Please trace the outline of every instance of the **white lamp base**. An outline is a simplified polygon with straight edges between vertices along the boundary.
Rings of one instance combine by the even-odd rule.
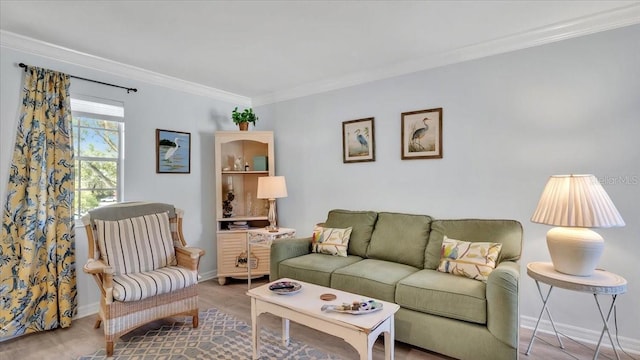
[[[548,231],[547,236],[547,244],[553,265],[556,271],[571,275],[580,276],[591,276],[596,267],[603,252],[604,246],[604,240],[599,234],[587,228],[569,227],[556,227]]]

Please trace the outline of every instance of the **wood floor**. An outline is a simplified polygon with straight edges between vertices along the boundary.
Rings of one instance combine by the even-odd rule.
[[[26,335],[16,339],[0,342],[0,360],[8,360],[75,359],[79,356],[90,354],[105,346],[102,329],[93,329],[95,316],[88,316],[74,321],[70,328]],[[224,286],[220,286],[216,279],[200,283],[200,310],[214,307],[250,323],[250,300],[245,294],[247,288],[246,281],[231,280]],[[594,346],[590,345],[588,347],[565,340],[565,351],[556,347],[555,337],[543,334],[536,339],[532,353],[528,356],[524,354],[531,337],[531,330],[522,330],[520,338],[520,360],[529,360],[592,359]],[[356,351],[340,339],[320,335],[317,331],[291,322],[291,332],[292,338],[309,343],[326,352],[335,354],[345,359],[358,359]],[[419,349],[402,343],[396,343],[395,360],[435,360],[450,359],[449,357]],[[279,331],[280,322],[278,319],[267,314],[262,317],[261,324]],[[138,329],[124,336],[123,339],[144,333],[150,328],[156,327],[169,320],[161,320]],[[374,349],[374,360],[384,359],[384,349],[380,338]],[[611,349],[606,348],[601,352],[600,359],[616,359]],[[266,277],[254,281],[254,286],[266,283]],[[621,353],[621,359],[630,360],[634,358]],[[117,350],[118,341],[114,346]]]

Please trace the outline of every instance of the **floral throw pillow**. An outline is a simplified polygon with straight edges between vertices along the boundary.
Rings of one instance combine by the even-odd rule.
[[[314,228],[312,240],[312,252],[346,257],[350,237],[352,230],[352,226],[345,229],[332,228],[328,228],[320,226],[315,226]]]
[[[501,243],[478,242],[468,242],[447,238],[445,235],[441,250],[441,257],[438,271],[460,276],[464,276],[475,280],[486,281],[489,275],[495,267],[502,245]]]

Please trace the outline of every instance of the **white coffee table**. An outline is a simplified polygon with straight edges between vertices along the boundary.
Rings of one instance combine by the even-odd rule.
[[[282,318],[282,327],[283,345],[287,346],[289,341],[289,320],[296,322],[343,339],[357,350],[362,360],[372,360],[372,346],[380,334],[384,334],[385,352],[385,360],[394,360],[394,314],[400,309],[397,304],[369,298],[363,296],[290,279],[283,278],[277,281],[295,281],[303,286],[297,294],[279,295],[269,290],[270,283],[248,290],[247,293],[251,298],[253,359],[259,359],[259,335],[258,316],[263,313],[270,313]],[[322,305],[348,303],[361,299],[374,300],[383,304],[383,310],[360,315],[334,312],[321,312]],[[331,301],[320,300],[320,295],[327,293],[335,294],[337,298]]]

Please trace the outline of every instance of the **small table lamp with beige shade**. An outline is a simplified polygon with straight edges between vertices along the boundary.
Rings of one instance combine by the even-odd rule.
[[[275,199],[287,197],[286,181],[284,176],[267,176],[258,178],[257,198],[262,199],[268,199],[269,205],[268,219],[270,224],[267,228],[268,231],[273,232],[278,232],[277,221],[276,206]]]
[[[547,245],[555,271],[577,276],[591,276],[598,263],[604,248],[604,241],[602,237],[590,228],[604,228],[622,226],[626,225],[621,216],[605,190],[594,175],[553,175],[549,179],[544,189],[537,207],[531,219],[532,222],[556,226],[547,232]]]

